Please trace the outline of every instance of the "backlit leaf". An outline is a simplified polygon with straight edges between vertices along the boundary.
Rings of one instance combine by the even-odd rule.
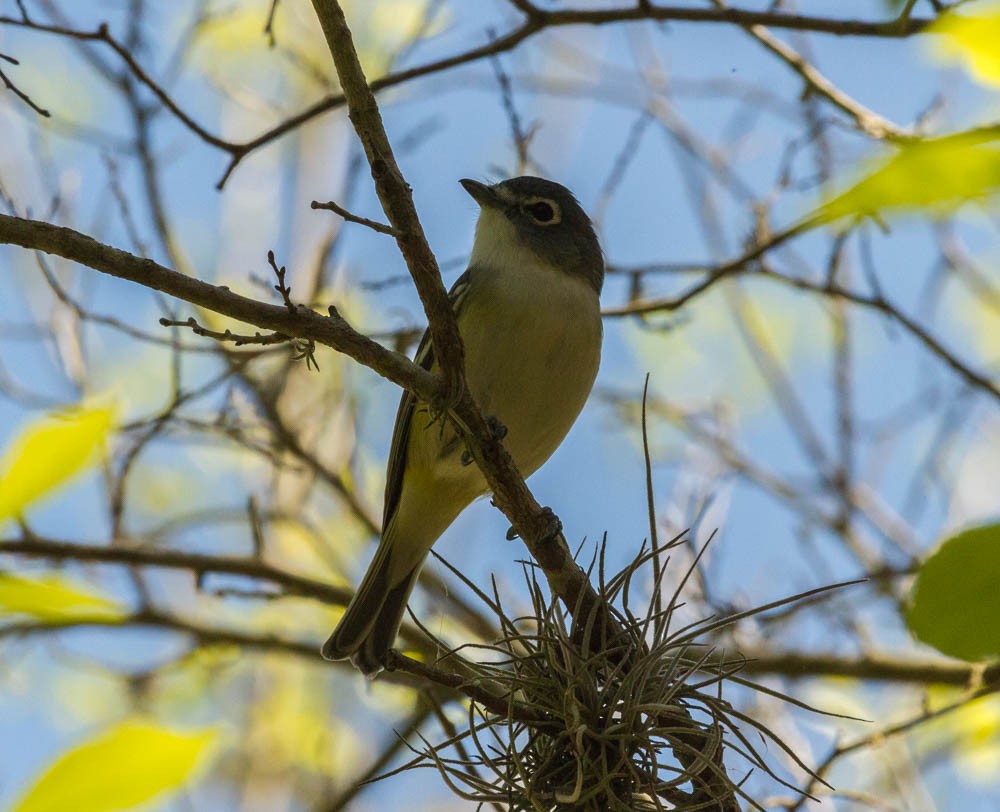
[[[971,703],[957,714],[953,723],[956,734],[956,748],[955,757],[958,767],[970,780],[989,785],[994,781],[1000,769],[1000,697],[988,696]]]
[[[114,413],[110,407],[77,407],[52,414],[27,426],[13,441],[0,461],[0,520],[21,515],[34,502],[50,494],[82,471],[96,459],[112,428]]]
[[[112,812],[129,809],[182,787],[211,754],[218,737],[218,730],[209,729],[187,732],[174,731],[149,722],[129,721],[108,730],[57,758],[42,774],[13,808],[12,812],[52,812],[56,810],[73,810],[77,812]]]
[[[965,531],[945,541],[921,566],[911,596],[911,604],[907,614],[907,625],[917,638],[945,654],[971,661],[981,661],[1000,656],[1000,525],[990,525]]]
[[[827,200],[813,215],[818,222],[831,222],[846,217],[876,216],[902,211],[922,211],[940,215],[950,212],[969,201],[986,200],[1000,189],[1000,148],[986,134],[969,133],[902,144],[896,153],[874,168],[851,188]]]
[[[953,11],[942,14],[926,31],[933,36],[928,40],[932,49],[943,62],[962,62],[972,75],[982,83],[1000,86],[1000,3],[977,4],[972,10]]]
[[[0,573],[0,614],[20,614],[29,615],[45,622],[56,622],[80,618],[116,620],[122,617],[125,611],[119,604],[92,591],[73,585],[58,577],[29,578],[7,573]]]
[[[275,82],[276,70],[287,84],[281,97],[286,98],[289,93],[313,91],[336,80],[326,43],[310,0],[284,0],[276,7],[272,30],[277,45],[273,52],[264,33],[264,20],[258,0],[210,0],[199,27],[197,57],[204,70],[223,87],[257,88]],[[378,4],[366,0],[350,0],[342,2],[363,68],[370,78],[387,72],[392,55],[419,33],[426,37],[441,29],[443,13],[428,30],[422,30],[426,4],[417,0],[382,0]]]
[[[1000,697],[991,695],[978,698],[953,711],[929,720],[913,731],[912,741],[918,758],[938,758],[947,752],[956,769],[968,780],[986,786],[992,786],[1000,769]],[[952,687],[946,689],[938,685],[927,690],[927,708],[932,711],[953,703],[960,699],[965,689]]]

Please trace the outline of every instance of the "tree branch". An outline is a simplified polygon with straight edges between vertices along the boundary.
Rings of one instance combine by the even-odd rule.
[[[1000,682],[1000,664],[993,664],[984,671],[981,667],[960,662],[941,659],[913,659],[891,657],[875,652],[854,658],[831,655],[801,653],[797,652],[742,651],[747,658],[739,675],[777,675],[793,678],[809,678],[832,676],[873,681],[930,685],[968,686],[978,681],[988,685]]]
[[[412,193],[397,164],[372,90],[368,86],[342,9],[336,0],[313,0],[313,5],[327,41],[345,97],[351,121],[364,148],[379,199],[422,302],[428,321],[428,329],[437,362],[440,367],[444,401],[450,403],[459,400],[464,390],[464,351],[451,305],[441,279],[436,259],[427,242],[413,202]]]
[[[885,21],[854,20],[739,9],[718,9],[657,6],[642,1],[632,8],[591,9],[546,11],[524,2],[517,4],[527,16],[522,24],[486,44],[457,54],[383,76],[371,81],[370,88],[375,92],[515,49],[520,44],[547,28],[571,25],[604,25],[622,22],[648,20],[748,26],[755,25],[844,36],[903,38],[922,32],[933,20],[905,18]],[[217,185],[220,190],[242,160],[257,149],[297,129],[306,122],[346,104],[346,97],[341,94],[330,95],[277,125],[242,143],[228,141],[209,131],[183,110],[158,83],[138,63],[129,51],[108,32],[105,24],[92,31],[79,30],[63,25],[47,25],[23,18],[0,15],[0,24],[86,41],[103,42],[122,59],[133,76],[148,88],[174,116],[203,141],[229,154],[230,162]]]
[[[801,77],[810,91],[819,95],[851,117],[858,129],[873,138],[896,140],[914,137],[887,119],[863,105],[840,89],[792,47],[773,35],[763,24],[743,25],[745,30],[768,50],[784,62]],[[714,0],[716,6],[721,9],[729,8],[720,0]]]
[[[133,282],[252,325],[297,338],[309,339],[343,353],[428,402],[439,399],[439,385],[434,377],[401,354],[389,350],[355,330],[332,309],[328,317],[300,305],[291,313],[285,305],[276,305],[248,298],[232,292],[227,287],[212,285],[164,267],[155,262],[106,245],[74,230],[44,222],[0,214],[0,243],[8,243],[69,259],[106,274]]]
[[[396,238],[427,311],[432,340],[443,371],[452,378],[444,389],[451,397],[461,396],[451,409],[454,421],[493,493],[493,503],[505,514],[545,573],[550,586],[571,611],[583,618],[595,618],[611,640],[621,632],[570,552],[555,516],[536,501],[507,451],[497,439],[464,386],[461,344],[452,310],[414,208],[410,191],[395,162],[372,91],[365,82],[343,13],[336,0],[313,0],[347,98],[353,123],[367,154],[379,196],[391,226],[403,235]]]
[[[246,557],[220,556],[183,552],[169,549],[85,544],[32,537],[0,541],[0,554],[65,561],[113,563],[184,570],[199,578],[209,573],[238,575],[269,582],[283,588],[288,594],[313,598],[333,606],[347,606],[354,590],[332,585],[278,568],[258,559]]]

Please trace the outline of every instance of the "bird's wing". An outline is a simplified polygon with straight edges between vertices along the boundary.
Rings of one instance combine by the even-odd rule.
[[[400,402],[395,421],[387,470],[382,527],[384,531],[398,506],[401,495],[409,437],[417,400],[411,392],[404,390]],[[413,359],[416,364],[430,372],[435,363],[434,351],[429,335],[429,331],[425,330]],[[470,274],[467,269],[455,282],[448,294],[454,312],[458,315],[463,300],[467,292]]]

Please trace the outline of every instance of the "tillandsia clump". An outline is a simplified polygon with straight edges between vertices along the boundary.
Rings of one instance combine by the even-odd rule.
[[[722,618],[711,618],[676,629],[672,623],[689,570],[671,597],[661,594],[668,552],[683,541],[681,536],[661,547],[643,551],[621,571],[606,578],[602,544],[588,574],[596,577],[599,601],[587,611],[549,599],[533,565],[524,565],[533,608],[530,614],[512,618],[502,606],[495,584],[492,597],[476,590],[499,622],[504,636],[493,645],[465,645],[440,657],[438,664],[466,676],[466,681],[507,700],[507,713],[499,713],[474,700],[468,704],[468,728],[433,746],[429,742],[406,767],[435,766],[451,789],[465,799],[507,810],[711,810],[729,812],[741,809],[741,802],[762,809],[726,771],[726,755],[733,754],[743,765],[762,770],[785,786],[791,786],[771,769],[741,728],[755,729],[757,739],[773,741],[808,772],[794,752],[762,724],[734,709],[722,696],[726,682],[759,688],[737,675],[743,661],[722,656],[701,639],[732,622],[796,598]],[[645,568],[653,572],[652,597],[638,616],[630,606],[630,589]]]

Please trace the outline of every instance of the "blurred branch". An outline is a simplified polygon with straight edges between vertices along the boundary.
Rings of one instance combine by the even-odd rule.
[[[516,164],[513,171],[507,174],[513,177],[525,174],[531,163],[529,153],[530,143],[534,134],[533,126],[526,131],[521,121],[516,105],[510,79],[497,55],[493,54],[489,59],[497,80],[501,97],[501,103],[507,119],[516,156]]]
[[[417,699],[417,707],[406,722],[392,731],[389,742],[361,775],[354,779],[348,787],[329,800],[323,801],[315,805],[314,809],[321,809],[325,812],[340,812],[348,807],[355,797],[377,777],[407,745],[410,739],[436,711],[438,699],[432,692],[421,692]]]
[[[35,255],[39,269],[55,297],[81,321],[107,327],[123,335],[148,343],[174,347],[175,340],[141,330],[114,316],[92,312],[74,298],[60,281],[44,254],[40,253]],[[186,352],[215,352],[214,348],[210,348],[200,342],[187,344],[179,344],[180,349]]]
[[[465,390],[463,348],[451,304],[442,282],[436,260],[427,242],[413,202],[412,193],[397,164],[372,90],[367,84],[344,13],[336,0],[313,0],[313,5],[327,41],[346,100],[350,119],[364,148],[379,199],[388,218],[400,251],[408,267],[428,319],[428,331],[440,371],[441,400],[443,404],[458,402]]]
[[[966,687],[977,684],[991,685],[1000,682],[1000,663],[996,663],[983,670],[982,666],[941,659],[928,659],[922,660],[891,656],[880,652],[868,652],[863,656],[854,658],[832,655],[821,655],[806,653],[748,649],[744,647],[741,653],[747,658],[740,674],[775,675],[793,678],[835,677],[885,682],[959,686]]]
[[[957,700],[935,709],[926,708],[919,713],[898,723],[884,727],[868,735],[843,744],[837,745],[819,765],[803,791],[809,793],[816,791],[818,780],[829,772],[835,763],[844,757],[859,750],[883,743],[890,738],[910,731],[930,721],[940,718],[965,707],[975,700],[997,693],[1000,689],[1000,682],[995,681],[976,688]],[[804,797],[784,805],[788,812],[796,812],[804,807]]]
[[[316,643],[291,640],[276,635],[202,625],[198,622],[152,609],[145,609],[122,618],[108,617],[81,617],[0,625],[0,638],[33,636],[57,633],[71,629],[100,627],[114,629],[137,627],[156,627],[190,635],[201,645],[233,645],[250,650],[271,651],[299,657],[327,667],[344,670],[354,669],[349,661],[323,661]],[[380,676],[381,680],[414,688],[426,689],[426,683],[431,682],[473,700],[494,713],[502,715],[513,714],[512,718],[538,725],[550,724],[550,720],[507,696],[494,695],[473,680],[394,652],[390,656],[391,668]],[[458,659],[452,654],[448,659],[449,664]]]
[[[762,24],[742,25],[748,33],[795,71],[805,83],[809,92],[814,93],[824,98],[851,118],[859,130],[872,138],[880,140],[887,139],[896,140],[914,137],[904,130],[852,98],[833,83],[791,46],[777,38]],[[721,0],[712,0],[717,7],[724,10],[729,7]]]
[[[970,385],[1000,401],[1000,386],[990,377],[974,370],[955,355],[925,328],[890,302],[880,290],[868,295],[853,291],[832,280],[820,283],[796,277],[790,277],[766,267],[760,267],[753,276],[774,280],[792,287],[840,299],[880,312],[902,327]]]
[[[337,587],[274,567],[258,559],[208,555],[166,550],[80,544],[47,539],[19,537],[0,541],[0,554],[61,561],[114,563],[182,570],[200,578],[209,573],[239,575],[280,585],[289,595],[313,598],[332,606],[345,606],[351,596],[351,589]],[[1000,662],[985,667],[947,660],[909,659],[875,652],[857,658],[744,648],[741,673],[747,675],[769,675],[800,679],[823,677],[837,677],[886,682],[962,686],[997,686],[1000,682]],[[269,637],[256,637],[247,632],[197,627],[197,632],[216,642],[232,642],[254,648],[271,647],[320,662],[318,650],[313,643],[297,643]],[[390,668],[451,688],[459,688],[464,678],[393,651]],[[162,614],[153,613],[133,616],[128,623],[161,625],[188,631],[195,628]],[[721,653],[705,660],[703,670],[712,674],[727,658]],[[72,620],[53,624],[53,629],[92,624],[99,621]],[[0,627],[1,635],[20,634],[24,628],[9,626]],[[117,625],[117,621],[103,620],[99,624]],[[506,713],[497,705],[497,712]]]
[[[51,113],[34,102],[30,96],[16,86],[2,70],[0,70],[0,79],[6,88],[25,103],[35,112],[39,115],[45,117],[50,117]],[[18,60],[6,54],[0,53],[0,59],[16,66],[20,64]]]
[[[538,9],[528,18],[543,26],[556,26],[582,24],[599,25],[619,22],[644,20],[734,24],[742,26],[759,25],[844,36],[899,38],[922,32],[932,20],[908,18],[902,26],[898,20],[876,22],[794,14],[778,11],[757,11],[734,8],[714,9],[656,5],[649,3],[640,3],[633,7],[600,9],[565,9],[557,11],[543,11]]]
[[[919,33],[929,25],[932,20],[910,18],[877,22],[739,9],[709,9],[663,6],[642,3],[630,8],[593,9],[546,11],[524,2],[520,9],[526,16],[520,25],[481,46],[412,68],[391,73],[372,81],[369,88],[375,92],[511,50],[538,33],[547,29],[571,25],[604,25],[634,21],[678,21],[713,24],[758,25],[844,36],[899,38]],[[330,95],[273,127],[244,142],[229,141],[210,132],[182,109],[162,86],[145,71],[126,47],[111,35],[106,24],[101,24],[96,30],[88,31],[61,25],[47,25],[22,17],[0,16],[0,25],[18,27],[78,40],[103,43],[115,52],[135,78],[148,88],[175,117],[204,142],[228,154],[231,160],[216,187],[222,188],[239,163],[251,153],[319,116],[347,104],[346,96],[339,94]]]
[[[428,402],[437,402],[440,389],[434,377],[401,354],[390,351],[355,330],[332,308],[328,317],[300,305],[292,313],[285,307],[251,299],[232,292],[228,287],[212,285],[99,242],[74,230],[44,222],[0,214],[0,243],[7,243],[64,257],[98,271],[166,293],[174,297],[250,324],[298,338],[309,339],[343,353]]]
[[[226,151],[231,151],[234,145],[210,132],[187,114],[157,82],[138,63],[128,47],[117,40],[110,32],[106,23],[100,24],[96,30],[87,31],[62,25],[49,25],[23,19],[0,16],[0,24],[29,29],[41,33],[47,33],[80,41],[90,41],[106,44],[123,61],[132,75],[150,90],[167,109],[190,130],[206,143]]]
[[[0,541],[0,555],[16,555],[28,558],[83,562],[103,562],[183,570],[189,572],[199,581],[208,573],[238,575],[268,582],[283,588],[287,594],[313,598],[332,606],[346,606],[354,591],[348,588],[338,587],[275,567],[255,557],[216,556],[165,549],[130,547],[118,542],[113,546],[94,545],[48,539],[31,535]]]
[[[639,316],[660,311],[673,311],[678,309],[707,291],[722,279],[749,270],[749,266],[769,252],[808,230],[813,226],[806,221],[800,221],[783,230],[771,235],[737,258],[707,270],[703,279],[678,296],[648,299],[639,299],[617,307],[605,308],[602,314],[607,317]]]
[[[766,240],[739,257],[707,271],[705,277],[680,295],[669,297],[638,299],[619,306],[604,309],[603,314],[607,317],[642,316],[657,312],[670,312],[678,309],[708,290],[724,278],[740,273],[752,273],[753,277],[771,279],[796,288],[839,298],[880,312],[895,321],[969,384],[1000,401],[1000,387],[987,375],[977,372],[957,357],[926,329],[891,303],[880,290],[868,295],[849,290],[833,280],[820,283],[797,277],[788,276],[773,270],[758,262],[766,253],[814,226],[807,221],[800,221]]]

